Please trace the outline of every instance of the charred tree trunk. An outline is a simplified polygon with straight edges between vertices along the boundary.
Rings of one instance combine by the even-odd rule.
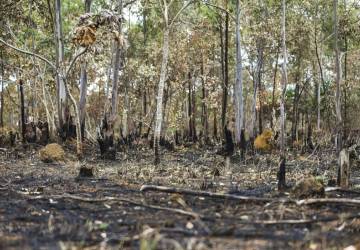
[[[80,85],[80,98],[78,108],[80,117],[81,131],[81,138],[84,139],[85,135],[85,116],[86,112],[85,110],[86,106],[86,102],[87,84],[87,76],[86,63],[84,62],[81,66]]]
[[[115,52],[113,65],[112,76],[112,85],[111,102],[110,115],[109,120],[107,116],[107,111],[105,111],[104,117],[99,129],[98,134],[98,141],[102,157],[110,160],[114,160],[116,151],[114,145],[114,126],[116,122],[118,114],[117,115],[118,101],[118,90],[119,72],[122,65],[122,54],[123,50],[122,45],[120,41],[116,41],[115,46]],[[123,4],[123,0],[118,0],[118,11],[120,15],[122,14]],[[122,26],[120,22],[118,29],[119,34],[122,34]]]
[[[116,151],[114,145],[114,134],[113,130],[112,125],[111,123],[108,123],[106,116],[103,120],[101,125],[98,131],[97,139],[99,144],[101,156],[102,158],[110,160],[115,160],[116,156]]]
[[[263,95],[264,93],[262,83],[261,81],[262,79],[263,61],[264,55],[263,51],[264,43],[263,39],[259,38],[261,39],[258,41],[257,49],[258,53],[258,58],[256,74],[258,88],[259,102],[259,111],[258,115],[259,129],[259,134],[261,134],[263,129]]]
[[[222,110],[222,120],[221,118],[222,124],[222,131],[224,131],[226,124],[227,103],[228,95],[228,50],[229,44],[228,40],[229,32],[229,15],[230,14],[226,13],[225,20],[225,26],[224,45],[224,72],[223,87],[223,91]]]
[[[218,136],[217,121],[217,112],[216,110],[212,113],[214,113],[213,116],[214,116],[213,119],[213,136],[216,141],[218,139],[217,135]]]
[[[25,105],[24,100],[23,85],[23,81],[21,78],[19,81],[20,100],[20,105],[21,123],[21,128],[22,142],[25,143],[26,141],[26,131],[25,114]]]
[[[4,89],[4,77],[5,73],[4,68],[4,59],[3,52],[1,49],[1,101],[0,106],[1,104],[0,111],[0,126],[3,127],[4,125],[3,119],[4,107],[4,93],[3,95]]]
[[[192,93],[191,99],[192,103],[191,108],[192,108],[191,112],[192,122],[192,129],[193,133],[192,137],[192,141],[195,142],[197,141],[197,137],[196,122],[196,92],[195,79],[192,79],[193,82],[191,86],[192,88],[192,90],[191,95]]]
[[[286,159],[282,157],[281,157],[279,169],[277,177],[278,177],[278,190],[279,192],[283,192],[286,188]]]
[[[224,89],[225,83],[224,85],[225,78],[225,74],[224,55],[224,38],[223,23],[223,19],[221,15],[220,16],[219,26],[220,42],[220,56],[221,74],[222,86],[223,92],[222,101],[222,105],[221,110],[222,108],[222,115],[224,111]],[[223,119],[223,114],[221,117],[221,126],[225,126],[225,119]]]
[[[204,60],[202,60],[201,68],[202,82],[202,114],[201,118],[202,122],[202,132],[205,144],[208,144],[209,140],[208,131],[208,111],[206,103],[207,99],[207,91],[205,83],[206,83],[206,78],[204,74]]]

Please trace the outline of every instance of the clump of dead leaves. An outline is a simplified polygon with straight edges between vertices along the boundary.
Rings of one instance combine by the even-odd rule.
[[[303,198],[320,197],[324,197],[325,195],[324,183],[321,179],[311,176],[301,180],[297,183],[296,184],[291,191],[291,195],[296,198],[305,199]]]
[[[63,149],[60,145],[56,143],[52,143],[47,145],[39,151],[39,155],[42,162],[48,163],[55,162],[64,161],[65,157],[65,153]]]
[[[257,136],[254,142],[254,145],[255,149],[264,151],[268,151],[271,149],[271,145],[270,142],[272,138],[273,134],[271,130],[269,129],[265,129],[262,133],[261,135]]]
[[[77,27],[74,32],[74,36],[73,41],[76,45],[81,45],[79,46],[87,47],[95,43],[96,39],[96,32],[97,28],[95,24],[89,24],[91,25],[86,25]]]

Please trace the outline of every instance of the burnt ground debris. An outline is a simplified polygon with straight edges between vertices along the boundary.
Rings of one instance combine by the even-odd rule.
[[[37,147],[32,147],[24,153],[7,152],[1,154],[0,199],[0,249],[88,249],[139,249],[154,244],[157,249],[174,249],[178,244],[184,249],[339,249],[360,243],[360,206],[328,203],[309,205],[301,205],[281,201],[288,198],[287,193],[278,193],[277,188],[277,175],[279,160],[268,154],[259,154],[247,157],[244,163],[237,154],[230,159],[233,170],[233,183],[237,188],[234,194],[255,197],[270,198],[268,202],[237,201],[226,199],[155,192],[141,192],[140,187],[144,184],[150,184],[221,193],[227,184],[227,178],[223,176],[224,158],[215,154],[216,151],[197,149],[195,147],[181,148],[171,152],[164,152],[163,163],[158,166],[151,165],[152,151],[129,149],[127,153],[117,153],[117,161],[103,161],[99,155],[89,154],[85,161],[79,164],[68,149],[66,163],[44,163],[39,160]],[[333,153],[322,149],[321,152],[287,158],[287,183],[292,185],[304,176],[316,174],[326,181],[331,180],[336,176],[336,159],[328,156]],[[352,191],[336,190],[326,192],[327,198],[348,198],[357,199],[360,195],[360,170],[355,163],[352,169]],[[85,166],[93,169],[94,177],[78,178],[80,168]],[[174,209],[179,209],[191,214],[180,214]],[[197,214],[199,218],[192,216],[191,212]]]

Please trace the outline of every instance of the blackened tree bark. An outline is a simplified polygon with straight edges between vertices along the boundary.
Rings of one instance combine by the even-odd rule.
[[[258,87],[259,105],[258,121],[259,123],[259,134],[261,134],[263,129],[263,97],[264,91],[262,83],[263,59],[264,61],[264,42],[262,38],[260,38],[258,42],[257,48],[258,54],[258,59],[256,73],[257,83]]]
[[[222,110],[222,120],[221,118],[222,124],[222,131],[224,131],[226,124],[227,103],[228,95],[228,51],[229,43],[228,39],[229,33],[229,15],[230,14],[226,13],[225,18],[225,25],[224,44],[224,72],[223,87],[223,91]]]
[[[191,88],[192,86],[191,96],[192,94],[191,99],[192,103],[191,108],[192,108],[191,112],[192,122],[192,129],[193,133],[192,137],[192,141],[195,142],[197,141],[197,137],[196,122],[196,87],[195,83],[196,79],[194,77],[192,80]]]
[[[23,85],[24,84],[22,79],[20,79],[19,82],[20,101],[20,106],[21,122],[21,126],[22,142],[25,143],[26,141],[26,130],[25,113],[25,104],[24,100]]]
[[[208,129],[208,111],[206,103],[207,99],[207,95],[208,95],[206,87],[206,77],[204,74],[204,58],[202,58],[201,66],[202,86],[202,113],[201,117],[202,125],[202,132],[205,144],[206,144],[209,142]]]
[[[0,111],[0,126],[3,127],[4,125],[3,119],[4,103],[4,93],[3,95],[4,87],[4,77],[5,73],[4,66],[4,60],[3,51],[1,50],[0,58],[1,60],[1,97],[1,101],[0,106],[1,104]]]

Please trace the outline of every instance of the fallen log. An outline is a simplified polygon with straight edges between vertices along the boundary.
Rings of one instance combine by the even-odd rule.
[[[198,196],[216,198],[233,200],[244,201],[265,203],[267,202],[274,201],[274,199],[268,198],[254,197],[246,196],[242,196],[230,194],[223,194],[210,192],[202,191],[197,191],[178,188],[161,186],[151,185],[143,185],[140,189],[141,192],[154,191],[168,193],[175,193],[189,195],[194,196]],[[280,202],[283,201],[289,201],[285,199],[286,200],[279,200]]]

